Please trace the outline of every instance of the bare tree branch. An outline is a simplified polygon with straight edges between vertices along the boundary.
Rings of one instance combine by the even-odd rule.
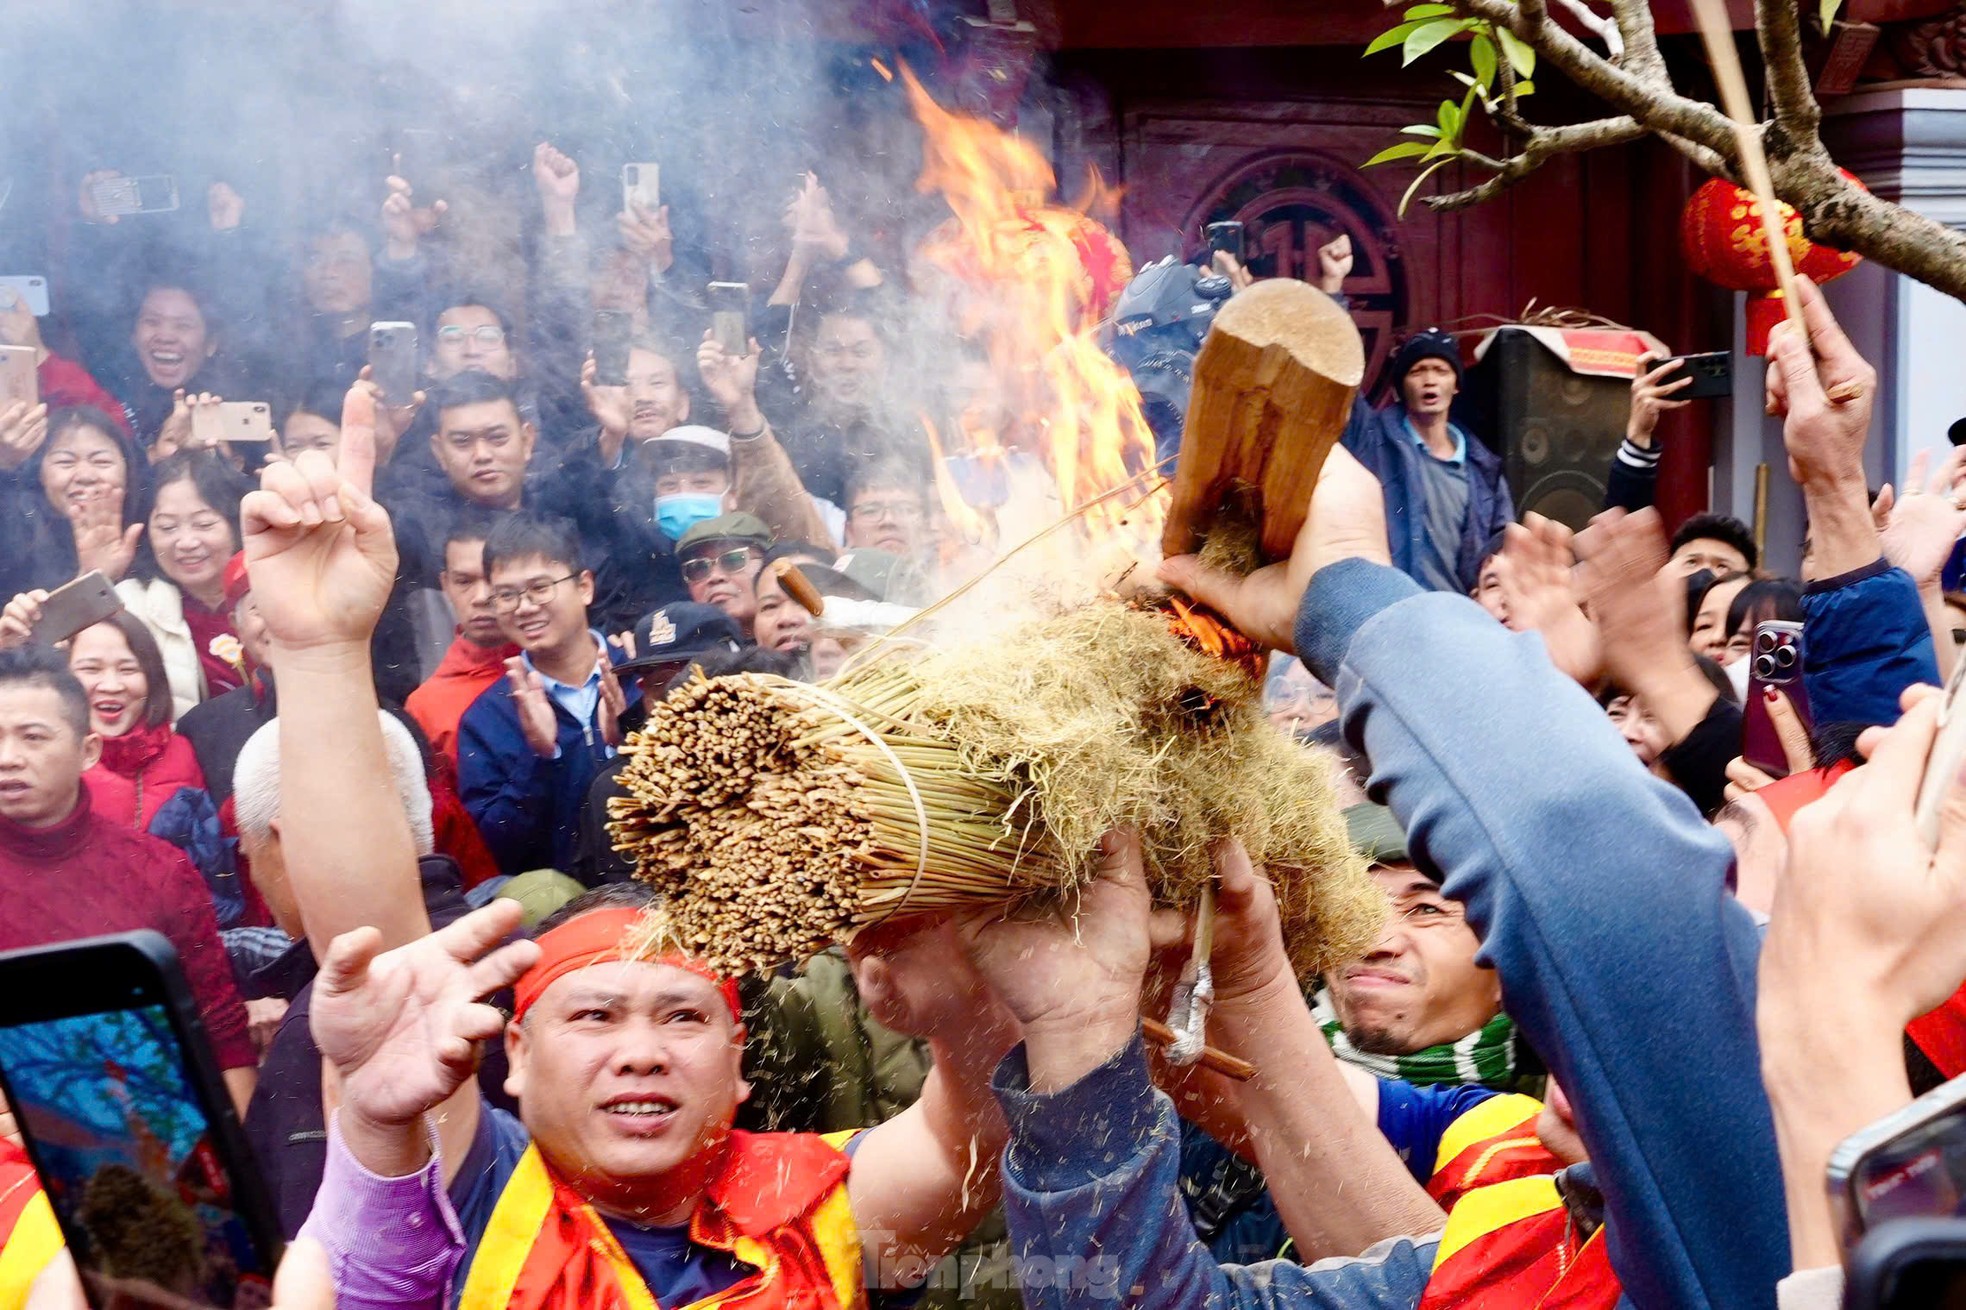
[[[1756,26],[1774,118],[1780,139],[1770,143],[1777,154],[1790,147],[1806,148],[1819,140],[1820,109],[1812,90],[1801,47],[1798,0],[1756,0]]]
[[[1559,127],[1533,129],[1520,152],[1499,163],[1481,156],[1476,161],[1495,170],[1494,176],[1464,191],[1425,198],[1424,203],[1434,212],[1448,212],[1469,207],[1492,198],[1537,170],[1550,158],[1557,155],[1579,153],[1636,140],[1648,135],[1648,129],[1627,116]]]
[[[1657,43],[1656,32],[1648,0],[1611,0],[1614,17],[1622,34],[1626,50],[1624,67],[1640,80],[1670,89],[1670,79]]]

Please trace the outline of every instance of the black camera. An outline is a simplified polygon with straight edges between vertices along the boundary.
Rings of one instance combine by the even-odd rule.
[[[1233,290],[1227,278],[1175,260],[1170,255],[1141,269],[1118,297],[1113,313],[1109,354],[1129,372],[1142,397],[1144,416],[1155,436],[1157,461],[1167,462],[1177,453],[1192,387],[1194,361],[1214,317]]]

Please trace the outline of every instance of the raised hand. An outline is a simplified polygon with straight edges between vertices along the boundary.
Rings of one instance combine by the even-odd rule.
[[[1113,832],[1102,839],[1100,875],[1086,888],[1069,915],[1052,910],[1019,911],[1007,917],[997,910],[971,915],[958,921],[958,930],[979,973],[1025,1030],[1034,1090],[1058,1090],[1099,1065],[1126,1043],[1137,1028],[1143,976],[1151,955],[1151,906],[1137,833]]]
[[[1158,578],[1217,610],[1244,635],[1270,649],[1295,654],[1293,628],[1300,603],[1313,575],[1322,567],[1353,557],[1390,564],[1383,495],[1379,481],[1342,446],[1334,446],[1327,456],[1314,489],[1310,509],[1287,562],[1270,565],[1246,576],[1202,564],[1198,556],[1177,556],[1161,563]]]
[[[1348,234],[1340,233],[1330,241],[1319,247],[1317,251],[1319,270],[1319,288],[1332,296],[1342,291],[1344,281],[1351,274],[1355,261],[1351,240]]]
[[[1954,500],[1954,487],[1966,468],[1966,447],[1954,447],[1932,477],[1925,477],[1930,461],[1927,451],[1915,454],[1905,482],[1907,490],[1901,497],[1886,483],[1874,505],[1883,553],[1890,563],[1906,570],[1921,587],[1937,586],[1955,544],[1966,531],[1966,513]]]
[[[104,215],[97,208],[94,196],[94,188],[98,183],[123,176],[118,169],[98,169],[85,174],[81,180],[79,188],[79,212],[83,220],[88,223],[114,225],[120,220],[117,215]]]
[[[41,335],[38,322],[23,295],[15,288],[0,288],[0,344],[36,349],[37,363],[44,361],[48,353]]]
[[[516,981],[538,958],[538,944],[524,940],[498,945],[519,926],[523,913],[516,901],[498,900],[396,950],[379,953],[382,937],[374,928],[360,928],[335,938],[326,954],[312,1000],[309,1023],[317,1045],[341,1076],[341,1113],[380,1127],[405,1126],[445,1101],[476,1071],[476,1043],[495,1037],[504,1028],[504,1015],[481,998]]]
[[[223,181],[218,181],[211,184],[207,192],[207,207],[210,226],[213,231],[225,231],[240,227],[246,207],[244,200],[230,184]]]
[[[540,198],[546,231],[550,236],[572,236],[576,230],[576,202],[580,185],[580,176],[577,164],[568,156],[547,142],[539,142],[533,152],[532,171],[536,189]]]
[[[1598,630],[1582,609],[1582,595],[1576,575],[1572,532],[1564,525],[1531,511],[1521,523],[1507,526],[1502,553],[1507,561],[1509,625],[1515,631],[1535,631],[1542,636],[1553,664],[1586,688],[1595,686],[1603,672],[1603,657]]]
[[[1834,318],[1820,290],[1806,277],[1796,278],[1796,290],[1808,331],[1807,341],[1784,319],[1770,336],[1771,364],[1766,373],[1767,413],[1785,417],[1784,438],[1791,474],[1804,487],[1866,482],[1862,458],[1877,390],[1876,372],[1855,349]]]
[[[558,722],[541,674],[529,668],[521,656],[512,656],[505,661],[507,678],[523,734],[529,746],[541,757],[550,758],[558,752]]]
[[[596,383],[596,364],[591,351],[582,366],[580,376],[581,390],[589,411],[601,430],[603,446],[609,450],[608,464],[618,456],[621,444],[625,439],[633,418],[633,402],[626,386],[603,386]]]
[[[755,391],[762,351],[754,337],[750,343],[750,352],[743,356],[732,356],[716,338],[714,332],[706,330],[697,351],[699,377],[714,404],[728,415],[755,410]],[[748,425],[733,422],[733,426],[749,431]]]
[[[597,666],[600,676],[600,725],[604,742],[610,746],[619,746],[623,739],[620,720],[627,711],[627,698],[609,656],[605,651],[598,657]]]
[[[218,443],[214,439],[200,437],[194,419],[194,408],[201,409],[221,403],[221,397],[208,393],[187,393],[182,387],[173,391],[173,410],[161,425],[158,435],[148,451],[151,462],[156,463],[184,449],[215,449]],[[216,414],[215,408],[208,413]]]
[[[836,262],[845,258],[850,245],[847,234],[836,218],[827,192],[812,173],[807,173],[803,189],[795,195],[786,212],[786,220],[796,253],[826,261]]]
[[[414,203],[412,185],[405,179],[392,175],[386,179],[387,195],[381,208],[381,221],[385,237],[385,254],[392,260],[406,260],[415,257],[421,239],[435,229],[447,209],[447,203],[440,198],[428,207],[419,207]]]
[[[410,428],[427,397],[423,390],[414,391],[408,404],[392,406],[385,403],[383,394],[373,380],[371,366],[364,364],[353,387],[362,391],[369,399],[375,418],[374,467],[385,467],[390,463],[404,433]]]
[[[42,603],[48,600],[47,590],[35,589],[13,596],[0,612],[0,650],[19,648],[32,640],[34,630],[42,618]]]
[[[129,574],[144,528],[141,522],[127,525],[123,524],[124,494],[119,489],[116,493],[94,496],[79,502],[67,502],[63,507],[70,522],[80,573],[100,570],[113,584]]]
[[[17,401],[0,411],[0,470],[13,471],[18,469],[39,450],[46,438],[48,411],[46,403],[30,406],[23,401]]]
[[[1638,362],[1639,373],[1634,377],[1631,387],[1631,406],[1627,422],[1626,436],[1641,448],[1649,448],[1659,419],[1664,412],[1685,407],[1692,401],[1672,398],[1678,392],[1691,385],[1692,377],[1688,375],[1665,384],[1664,377],[1678,367],[1675,360],[1655,365],[1653,356],[1643,355]]]
[[[1684,655],[1684,588],[1660,573],[1667,561],[1666,540],[1657,511],[1648,509],[1629,515],[1612,512],[1599,516],[1574,542],[1582,563],[1577,576],[1598,631],[1608,675],[1623,687],[1632,688],[1676,651]]]
[[[673,237],[671,232],[668,205],[662,205],[653,214],[636,204],[616,217],[622,247],[659,273],[667,271],[674,263]]]
[[[244,549],[259,611],[279,651],[293,652],[315,647],[368,643],[395,581],[398,557],[388,515],[371,497],[376,447],[374,400],[369,391],[353,387],[344,400],[338,461],[331,461],[319,451],[304,451],[292,462],[273,462],[261,471],[261,486],[242,501]]]

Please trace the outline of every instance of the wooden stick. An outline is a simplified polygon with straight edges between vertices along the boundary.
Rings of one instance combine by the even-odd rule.
[[[1794,269],[1766,157],[1758,131],[1759,119],[1753,112],[1724,0],[1690,0],[1720,92],[1723,107],[1732,122],[1742,170],[1758,202],[1764,231],[1789,323],[1807,339],[1807,328],[1796,293]]]
[[[1205,1046],[1197,1062],[1201,1066],[1240,1082],[1247,1082],[1255,1076],[1257,1069],[1253,1064],[1228,1054],[1212,1046]],[[1176,1033],[1164,1023],[1151,1017],[1142,1016],[1141,1022],[1143,1037],[1158,1046],[1170,1046],[1176,1039]]]

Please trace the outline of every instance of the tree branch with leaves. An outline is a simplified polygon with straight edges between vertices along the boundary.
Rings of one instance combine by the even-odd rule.
[[[1554,159],[1655,136],[1706,173],[1742,182],[1732,125],[1715,105],[1681,94],[1670,77],[1647,0],[1610,0],[1608,18],[1584,0],[1556,0],[1558,7],[1605,48],[1597,50],[1554,18],[1545,0],[1433,0],[1406,7],[1400,21],[1366,47],[1368,57],[1397,48],[1406,67],[1442,48],[1465,53],[1467,67],[1447,70],[1465,88],[1460,100],[1442,99],[1433,121],[1404,127],[1402,140],[1377,153],[1365,167],[1410,160],[1420,168],[1398,205],[1402,217],[1429,177],[1457,162],[1487,175],[1458,190],[1423,198],[1436,213],[1460,210],[1489,200]],[[1756,34],[1766,73],[1769,118],[1760,127],[1777,196],[1797,211],[1811,240],[1865,256],[1956,297],[1966,300],[1966,235],[1864,190],[1841,173],[1820,139],[1821,112],[1804,59],[1802,0],[1756,0]],[[1539,64],[1605,103],[1611,114],[1582,123],[1549,125],[1532,122],[1520,102],[1533,93]],[[1485,117],[1505,143],[1495,156],[1475,149],[1467,141],[1469,127]],[[1815,17],[1827,31],[1841,0],[1819,0]]]

